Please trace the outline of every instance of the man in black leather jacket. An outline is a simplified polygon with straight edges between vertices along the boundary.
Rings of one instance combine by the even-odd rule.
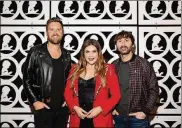
[[[48,41],[40,45],[38,45],[30,49],[24,64],[23,73],[23,83],[24,89],[31,106],[33,106],[34,112],[34,118],[35,128],[62,128],[66,127],[69,115],[68,110],[63,95],[67,77],[71,66],[71,60],[70,53],[63,48],[60,44],[64,32],[63,27],[62,21],[58,18],[52,18],[47,21],[46,29],[47,37]]]

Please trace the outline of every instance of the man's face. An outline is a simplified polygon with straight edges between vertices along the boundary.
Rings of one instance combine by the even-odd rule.
[[[53,44],[59,44],[60,43],[63,36],[63,29],[60,23],[58,22],[53,22],[49,23],[49,24],[47,28],[47,37],[49,42]]]
[[[132,53],[132,42],[130,38],[123,38],[125,37],[118,39],[116,43],[117,48],[121,55],[126,55],[130,53],[131,51]]]

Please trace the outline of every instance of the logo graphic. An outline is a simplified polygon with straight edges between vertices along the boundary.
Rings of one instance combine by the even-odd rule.
[[[146,42],[146,46],[149,52],[151,52],[151,53],[156,55],[160,54],[166,49],[166,45],[167,45],[166,41],[164,37],[158,34],[153,34],[155,35],[152,35],[148,38]]]
[[[0,52],[5,53],[3,54],[8,54],[14,51],[12,50],[15,50],[16,46],[16,42],[17,42],[15,38],[10,34],[4,34],[0,36],[0,45],[1,43],[0,48]]]
[[[176,36],[175,36],[173,40],[172,41],[172,46],[175,51],[179,54],[181,54],[181,35],[180,34]]]
[[[104,9],[104,5],[102,1],[86,1],[84,4],[84,10],[86,14],[90,17],[97,17],[101,15],[103,13]]]
[[[151,61],[151,62],[153,66],[153,68],[155,72],[158,79],[159,80],[163,78],[165,75],[166,77],[167,71],[167,69],[165,64],[163,64],[165,63],[159,60],[155,60]]]
[[[127,15],[130,9],[130,6],[128,1],[111,1],[109,7],[111,14],[115,16],[116,17],[123,17]]]
[[[179,80],[181,80],[181,61],[178,61],[174,64],[173,69],[173,73],[175,77]]]
[[[174,90],[173,95],[173,99],[175,103],[179,106],[181,106],[181,87],[178,87]]]
[[[5,105],[10,105],[15,99],[14,95],[15,96],[16,95],[14,90],[11,86],[5,85],[0,87],[1,93],[1,103],[0,104]]]
[[[0,1],[0,5],[1,11],[0,9],[1,16],[8,18],[11,17],[16,13],[17,9],[17,5],[15,1]]]
[[[65,34],[63,38],[64,43],[63,41],[63,47],[68,50],[72,53],[75,52],[78,47],[78,41],[76,37],[72,34]]]
[[[42,44],[42,41],[38,35],[34,34],[29,34],[25,36],[22,41],[22,45],[23,51],[24,49],[27,53],[29,51],[31,47],[36,46],[34,45]]]
[[[165,89],[159,86],[159,101],[158,105],[161,106],[166,102],[167,98],[167,93]]]
[[[162,16],[165,12],[166,10],[166,3],[165,5],[164,1],[148,1],[146,4],[146,11],[151,17],[158,18]]]
[[[104,42],[101,36],[97,34],[88,34],[90,35],[86,36],[85,40],[88,39],[94,39],[96,40],[100,43],[102,50],[104,46]]]
[[[14,76],[12,75],[14,75],[16,71],[15,72],[16,68],[17,67],[13,64],[14,63],[9,60],[5,59],[6,60],[1,60],[0,63],[0,67],[2,67],[1,70],[0,74],[0,78],[4,79],[8,79],[12,77]]]
[[[116,34],[112,36],[109,42],[109,46],[112,52],[116,53],[117,55],[118,52],[115,44],[114,39],[116,35]]]
[[[78,4],[76,1],[60,1],[59,6],[58,4],[58,9],[61,15],[65,17],[74,17],[72,16],[76,15],[77,11],[78,13],[78,7],[79,9]]]
[[[43,7],[42,8],[42,3],[39,1],[25,1],[23,4],[23,10],[24,14],[28,17],[33,18],[37,17],[42,11]]]
[[[181,17],[181,1],[173,1],[172,6],[171,8],[173,13],[178,17]]]

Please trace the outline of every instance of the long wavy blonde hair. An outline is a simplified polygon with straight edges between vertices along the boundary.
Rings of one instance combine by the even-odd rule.
[[[78,62],[74,68],[73,70],[73,74],[68,78],[71,79],[71,86],[69,87],[73,88],[74,85],[74,81],[76,78],[78,76],[83,72],[87,73],[86,72],[86,67],[87,63],[84,55],[85,49],[87,47],[91,45],[95,46],[97,50],[98,54],[98,58],[95,64],[95,74],[100,76],[101,80],[101,83],[104,88],[106,85],[106,67],[107,69],[105,62],[101,49],[101,47],[98,41],[97,41],[93,39],[89,39],[85,41],[84,42],[81,49],[80,54],[80,58]]]

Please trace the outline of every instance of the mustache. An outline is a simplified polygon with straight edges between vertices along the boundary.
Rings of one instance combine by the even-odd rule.
[[[121,46],[120,49],[125,48],[129,49],[128,48],[127,46],[126,46]]]
[[[52,38],[54,36],[60,36],[57,34],[53,35],[52,34]]]

